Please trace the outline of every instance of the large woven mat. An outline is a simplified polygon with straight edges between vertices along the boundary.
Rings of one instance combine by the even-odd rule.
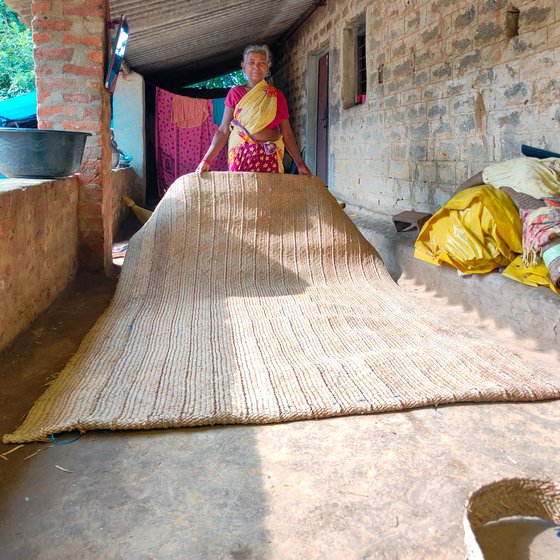
[[[50,434],[77,429],[136,429],[234,423],[261,423],[396,410],[454,402],[532,400],[560,397],[560,382],[544,378],[511,354],[472,337],[467,331],[451,324],[399,288],[391,279],[376,251],[369,245],[319,180],[287,175],[213,173],[181,177],[171,188],[150,220],[131,241],[114,300],[81,345],[78,352],[34,406],[22,426],[4,438],[4,443],[40,440]]]

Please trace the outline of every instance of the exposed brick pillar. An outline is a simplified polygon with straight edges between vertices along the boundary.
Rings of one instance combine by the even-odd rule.
[[[37,114],[39,128],[89,132],[93,135],[87,141],[83,164],[80,170],[79,216],[79,258],[81,266],[88,269],[104,269],[109,273],[112,267],[111,256],[112,235],[109,217],[105,209],[110,181],[111,158],[110,137],[110,95],[103,86],[106,55],[107,34],[105,22],[108,16],[108,0],[33,0],[32,5],[32,26],[38,107]]]

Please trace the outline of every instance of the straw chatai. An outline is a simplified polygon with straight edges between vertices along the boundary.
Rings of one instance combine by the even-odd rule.
[[[318,179],[287,175],[239,173],[208,173],[182,177],[171,187],[147,224],[132,238],[114,300],[81,345],[79,351],[35,405],[23,425],[3,440],[7,442],[34,441],[62,431],[101,429],[134,429],[239,423],[265,423],[387,411],[457,402],[549,399],[560,395],[560,384],[535,372],[514,355],[477,339],[395,285],[379,257]]]

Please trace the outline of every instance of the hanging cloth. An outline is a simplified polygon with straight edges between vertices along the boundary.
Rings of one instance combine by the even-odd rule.
[[[198,164],[203,157],[218,127],[212,123],[212,118],[205,119],[200,126],[185,129],[172,122],[172,113],[173,99],[177,96],[160,88],[156,88],[155,139],[158,192],[162,198],[171,184],[179,177],[185,174],[194,172]],[[225,147],[212,163],[212,171],[227,171],[227,152]],[[202,102],[207,104],[207,112],[211,117],[212,109],[212,101],[204,99]]]
[[[193,128],[201,125],[209,116],[207,100],[174,95],[172,101],[171,122],[180,128]]]
[[[213,106],[213,124],[220,125],[223,118],[224,113],[225,109],[225,98],[217,98],[212,100]]]

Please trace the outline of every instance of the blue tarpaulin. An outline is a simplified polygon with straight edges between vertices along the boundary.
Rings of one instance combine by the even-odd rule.
[[[0,126],[7,121],[21,121],[34,118],[36,114],[37,106],[36,91],[28,93],[9,99],[0,102]]]
[[[14,123],[29,121],[36,117],[37,105],[36,92],[35,91],[2,101],[0,101],[0,128],[10,123],[10,126],[14,126]],[[6,177],[0,173],[0,180]]]

